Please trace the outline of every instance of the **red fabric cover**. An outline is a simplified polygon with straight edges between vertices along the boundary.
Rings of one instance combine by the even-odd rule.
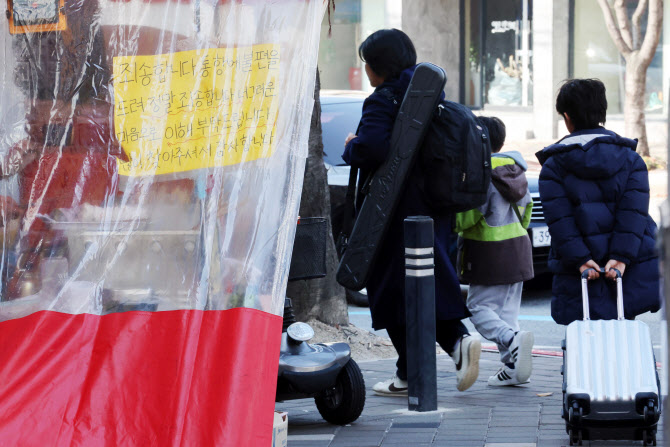
[[[91,104],[77,105],[72,116],[71,105],[58,101],[35,100],[31,106],[27,119],[29,134],[29,138],[17,145],[17,149],[31,147],[40,151],[39,156],[22,170],[19,176],[20,196],[20,203],[31,206],[33,213],[48,214],[57,208],[67,208],[84,203],[100,205],[110,192],[117,178],[117,166],[116,157],[121,157],[122,151],[111,129],[110,104],[100,101]],[[65,129],[71,127],[71,138],[63,138],[62,146],[42,146],[47,139],[46,129],[50,128],[56,135],[58,129]],[[60,139],[47,144],[62,143]]]
[[[102,205],[108,194],[111,194],[117,181],[117,164],[115,158],[102,151],[84,152],[67,146],[61,151],[57,148],[47,148],[39,157],[24,168],[19,175],[19,202],[26,207],[27,231],[22,237],[21,244],[24,249],[36,247],[44,237],[48,237],[48,227],[37,215],[47,215],[59,208],[71,208],[86,203],[97,205]]]
[[[143,2],[148,3],[165,3],[170,0],[142,0]],[[110,0],[113,2],[118,2],[127,3],[131,1],[132,0]],[[218,3],[222,4],[230,2],[232,0],[218,0]],[[192,0],[177,0],[178,2],[185,3],[191,3]],[[232,1],[243,2],[240,0],[234,0]],[[176,0],[172,0],[170,1],[174,1]]]
[[[236,308],[224,311],[201,311],[127,312],[99,316],[88,314],[75,315],[44,311],[19,319],[0,323],[0,400],[2,407],[0,422],[0,445],[29,447],[106,446],[112,447],[187,446],[269,446],[271,441],[282,318],[254,309]]]
[[[218,4],[222,4],[234,2],[235,3],[245,4],[252,3],[267,3],[269,0],[218,0]],[[165,3],[168,1],[176,1],[174,0],[142,0],[143,2],[148,3]],[[113,2],[118,2],[127,3],[132,0],[110,0]],[[175,0],[182,3],[190,3],[194,0]]]
[[[66,147],[61,151],[56,148],[48,148],[34,161],[25,167],[21,173],[19,179],[21,203],[39,207],[39,213],[47,214],[58,208],[69,208],[77,204],[86,203],[101,205],[109,192],[116,174],[116,159],[107,155],[107,153],[94,151],[84,152]]]
[[[94,104],[77,105],[77,112],[73,119],[73,144],[75,148],[82,152],[86,152],[92,149],[96,151],[108,152],[110,156],[114,156],[124,161],[129,161],[127,154],[123,151],[119,142],[114,133],[113,124],[113,119],[110,113],[111,106],[107,103],[99,101]]]

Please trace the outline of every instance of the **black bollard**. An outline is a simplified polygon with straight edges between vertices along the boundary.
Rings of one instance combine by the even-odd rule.
[[[405,266],[405,293],[407,353],[408,395],[408,409],[414,411],[437,411],[436,348],[435,288],[434,271],[434,242],[433,219],[423,216],[412,216],[404,220]]]

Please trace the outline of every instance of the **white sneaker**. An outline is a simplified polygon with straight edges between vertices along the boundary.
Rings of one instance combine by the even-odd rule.
[[[479,371],[479,360],[481,352],[481,341],[469,335],[462,336],[455,349],[450,355],[455,363],[456,367],[457,389],[460,391],[464,391],[471,387],[478,377]]]
[[[488,380],[488,386],[511,386],[518,385],[531,382],[529,380],[523,381],[518,381],[516,370],[508,368],[507,366],[503,365],[495,375],[491,376]]]
[[[515,335],[509,347],[511,358],[515,366],[516,378],[519,382],[524,383],[528,381],[532,372],[532,350],[534,342],[534,337],[533,333],[525,331],[518,331]]]
[[[392,378],[382,382],[379,382],[373,386],[373,390],[376,394],[384,396],[399,396],[404,397],[408,396],[408,382],[404,380],[399,379],[395,374]]]

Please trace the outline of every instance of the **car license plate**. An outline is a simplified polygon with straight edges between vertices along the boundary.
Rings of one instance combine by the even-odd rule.
[[[551,245],[551,236],[549,232],[548,227],[536,227],[532,228],[532,243],[534,247],[545,247]]]

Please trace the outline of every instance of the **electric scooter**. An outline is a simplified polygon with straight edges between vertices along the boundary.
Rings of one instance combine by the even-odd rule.
[[[318,411],[325,420],[333,424],[342,425],[355,421],[361,415],[365,402],[365,386],[362,373],[358,365],[351,357],[351,351],[348,343],[325,343],[311,344],[307,342],[314,336],[314,330],[306,323],[296,321],[293,311],[291,299],[286,297],[284,309],[282,338],[278,374],[276,402],[295,399],[314,398]],[[303,218],[298,221],[289,277],[289,281],[316,278],[326,276],[326,220],[322,218]]]

